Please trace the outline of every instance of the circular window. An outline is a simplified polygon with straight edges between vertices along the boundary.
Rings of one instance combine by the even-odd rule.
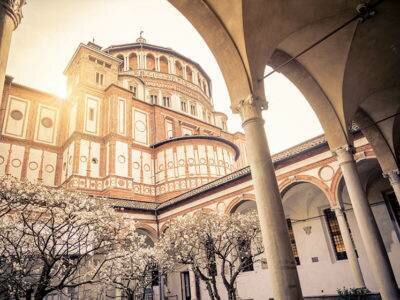
[[[13,159],[11,163],[13,167],[17,167],[16,168],[20,166],[21,165],[21,161],[18,159]]]
[[[54,171],[54,167],[52,165],[48,164],[45,168],[46,172],[51,173]]]
[[[94,164],[98,164],[98,159],[96,158],[92,158],[91,162]]]
[[[125,163],[125,156],[121,155],[118,156],[118,161],[121,163]]]
[[[49,128],[53,126],[53,121],[52,119],[48,117],[43,117],[45,118],[42,118],[41,122],[42,126],[46,127],[44,128]]]
[[[81,162],[86,162],[87,161],[87,157],[85,156],[81,156],[80,158]]]
[[[0,165],[2,165],[3,164],[5,160],[3,156],[0,156]]]
[[[19,110],[12,110],[10,114],[11,118],[13,118],[14,120],[18,120],[17,121],[22,119],[23,117],[23,113]]]
[[[36,170],[38,167],[38,163],[34,162],[30,162],[29,165],[29,169],[34,170]]]
[[[145,164],[144,166],[144,170],[147,172],[150,171],[150,165],[149,164]]]
[[[144,132],[146,129],[145,123],[139,120],[135,122],[135,128],[140,132]]]
[[[140,164],[136,162],[133,163],[133,168],[135,169],[139,169],[140,168]]]

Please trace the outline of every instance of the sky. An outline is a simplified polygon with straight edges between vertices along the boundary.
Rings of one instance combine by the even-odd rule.
[[[105,47],[111,45],[134,42],[142,29],[148,43],[171,48],[199,63],[211,78],[213,87],[213,97],[215,109],[228,115],[228,127],[231,132],[242,131],[240,117],[230,112],[230,101],[226,85],[215,58],[205,42],[192,25],[166,0],[30,0],[23,9],[24,19],[13,35],[7,69],[7,74],[13,77],[15,82],[54,94],[64,98],[66,94],[66,79],[63,72],[79,43],[95,40],[95,43]],[[263,114],[271,152],[276,153],[323,133],[316,116],[299,90],[287,79],[278,72],[266,79],[265,86],[269,108]]]

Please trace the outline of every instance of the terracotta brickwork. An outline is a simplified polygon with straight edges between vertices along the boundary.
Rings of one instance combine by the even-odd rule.
[[[214,111],[211,93],[211,81],[202,68],[196,63],[170,49],[147,44],[142,40],[136,43],[109,47],[104,49],[92,43],[79,45],[64,72],[67,78],[67,98],[63,99],[14,83],[12,78],[7,78],[1,104],[0,174],[10,174],[23,180],[40,181],[49,186],[64,186],[114,198],[160,203],[194,188],[198,187],[247,165],[244,152],[244,135],[239,133],[233,134],[227,132],[226,115]]]

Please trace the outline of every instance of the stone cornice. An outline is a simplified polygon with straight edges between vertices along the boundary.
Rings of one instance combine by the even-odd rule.
[[[11,17],[14,23],[14,29],[16,29],[20,23],[23,16],[22,11],[22,6],[26,4],[26,0],[0,0],[0,5],[5,8],[6,13]]]

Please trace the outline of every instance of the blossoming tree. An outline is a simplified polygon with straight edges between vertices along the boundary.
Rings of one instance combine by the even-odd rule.
[[[42,299],[50,293],[100,281],[101,270],[112,260],[116,257],[116,249],[120,249],[138,242],[139,237],[135,232],[134,222],[122,218],[120,214],[102,200],[81,193],[60,189],[54,189],[26,182],[22,184],[12,177],[2,177],[0,181],[2,190],[0,202],[4,208],[10,207],[9,212],[0,218],[0,292],[13,298]],[[23,205],[15,205],[19,200],[23,199]]]
[[[128,300],[139,299],[145,299],[146,291],[152,287],[153,283],[157,278],[155,276],[162,276],[173,270],[174,265],[164,253],[151,246],[142,243],[141,245],[136,244],[119,251],[118,252],[118,257],[109,264],[105,269],[105,284],[108,286],[119,289]]]
[[[160,240],[157,246],[165,252],[167,256],[178,264],[188,265],[194,272],[205,284],[208,292],[211,299],[221,299],[221,295],[217,284],[217,278],[220,277],[226,290],[229,299],[237,299],[236,282],[238,275],[245,270],[249,269],[256,260],[260,259],[263,249],[259,224],[256,212],[251,212],[244,214],[222,215],[212,212],[204,211],[200,211],[192,215],[186,215],[175,220],[171,221],[168,228]]]

